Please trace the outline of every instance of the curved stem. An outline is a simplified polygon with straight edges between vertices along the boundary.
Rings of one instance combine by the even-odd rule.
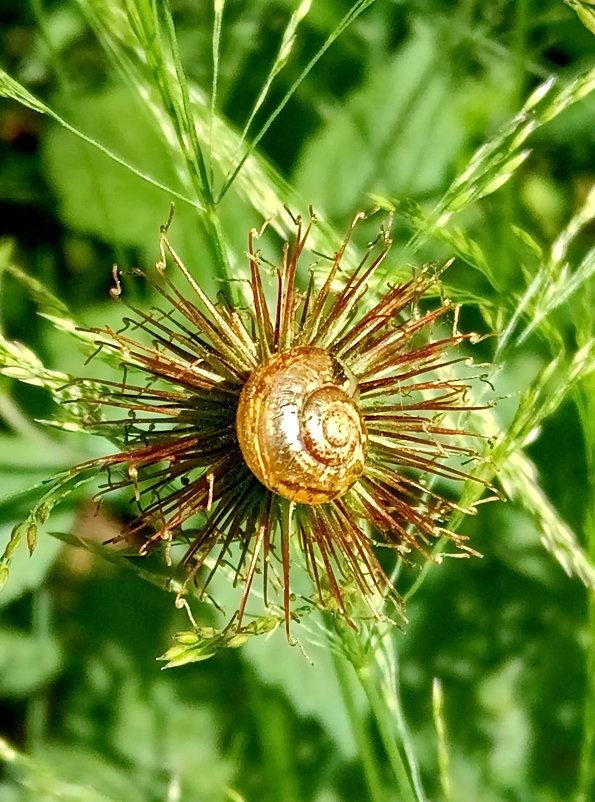
[[[367,666],[361,666],[356,672],[368,699],[375,720],[400,794],[398,802],[423,802],[423,798],[419,797],[415,792],[401,754],[397,738],[395,736],[394,723],[391,717],[390,710],[373,674]]]
[[[350,720],[352,729],[358,748],[358,752],[371,802],[384,802],[386,798],[386,793],[383,786],[376,758],[363,717],[357,708],[352,682],[344,658],[333,651],[333,656],[336,674],[338,679],[345,704],[346,710]]]

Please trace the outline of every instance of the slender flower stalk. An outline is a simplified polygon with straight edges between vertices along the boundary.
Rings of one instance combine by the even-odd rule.
[[[106,382],[100,406],[124,410],[125,416],[89,426],[125,442],[120,451],[85,464],[97,467],[108,477],[99,493],[130,487],[138,510],[121,532],[120,539],[141,543],[141,555],[160,543],[187,542],[181,565],[188,586],[195,581],[204,596],[221,565],[233,563],[234,581],[242,588],[233,623],[240,632],[258,574],[265,605],[279,596],[288,633],[296,605],[291,576],[297,555],[313,581],[317,605],[334,611],[353,624],[360,614],[381,618],[385,599],[399,599],[374,550],[380,544],[402,557],[416,551],[429,557],[433,540],[446,536],[462,554],[474,553],[462,536],[444,528],[443,521],[457,508],[457,503],[438,494],[426,479],[464,480],[469,476],[455,461],[474,457],[468,434],[451,419],[474,408],[468,397],[469,386],[456,369],[468,356],[451,352],[474,335],[458,333],[431,336],[452,306],[447,300],[422,313],[417,302],[438,280],[440,270],[428,265],[406,282],[389,288],[369,309],[363,310],[373,275],[387,255],[391,243],[384,233],[368,247],[354,271],[344,271],[345,254],[358,214],[319,287],[313,272],[304,292],[295,284],[298,265],[314,221],[295,220],[295,241],[284,246],[274,303],[268,301],[265,268],[252,231],[249,241],[250,284],[253,302],[251,310],[236,309],[223,297],[213,304],[173,249],[164,226],[156,278],[148,278],[164,305],[148,313],[132,306],[123,331],[94,328],[98,346],[116,351],[125,369],[123,381]],[[181,289],[168,264],[173,264],[186,286]],[[121,298],[118,271],[113,295]]]

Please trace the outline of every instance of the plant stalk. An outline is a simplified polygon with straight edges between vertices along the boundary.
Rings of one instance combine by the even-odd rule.
[[[352,729],[358,748],[358,752],[371,802],[386,802],[386,793],[381,778],[376,756],[370,739],[366,724],[356,705],[352,680],[343,657],[332,651],[336,674],[339,682],[346,710],[350,720]]]
[[[386,753],[394,776],[399,793],[397,799],[401,802],[424,802],[416,795],[401,754],[389,708],[384,697],[377,684],[376,679],[367,665],[356,669],[357,676],[368,699]]]
[[[589,802],[595,787],[595,593],[588,591],[587,630],[585,664],[586,684],[583,723],[583,735],[581,747],[576,802]],[[595,405],[591,400],[595,382],[588,379],[585,395],[586,401],[582,410],[583,428],[586,442],[592,444],[586,450],[589,477],[587,497],[591,499],[585,522],[585,539],[588,556],[591,562],[595,564],[595,444],[593,440],[593,426],[592,421],[595,414]]]

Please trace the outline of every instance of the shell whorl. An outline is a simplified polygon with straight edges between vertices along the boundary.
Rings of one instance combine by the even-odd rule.
[[[246,463],[254,475],[271,491],[294,501],[306,504],[320,504],[341,496],[355,483],[363,471],[367,441],[365,426],[357,404],[357,383],[352,374],[325,349],[312,346],[300,346],[274,354],[251,374],[241,393],[237,412],[236,423],[239,446]]]

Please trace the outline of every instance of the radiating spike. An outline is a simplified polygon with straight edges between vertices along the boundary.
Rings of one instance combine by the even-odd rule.
[[[271,355],[274,341],[274,333],[269,311],[264,293],[258,260],[258,258],[254,250],[254,239],[255,231],[251,230],[249,237],[249,256],[251,276],[251,286],[255,307],[257,334],[261,352],[261,361],[265,361]]]
[[[332,265],[326,280],[320,292],[317,297],[303,334],[303,343],[310,343],[315,337],[319,327],[323,319],[323,314],[326,303],[331,292],[332,286],[342,261],[344,254],[357,222],[366,216],[360,212],[355,216],[350,228],[339,249],[334,257]]]

